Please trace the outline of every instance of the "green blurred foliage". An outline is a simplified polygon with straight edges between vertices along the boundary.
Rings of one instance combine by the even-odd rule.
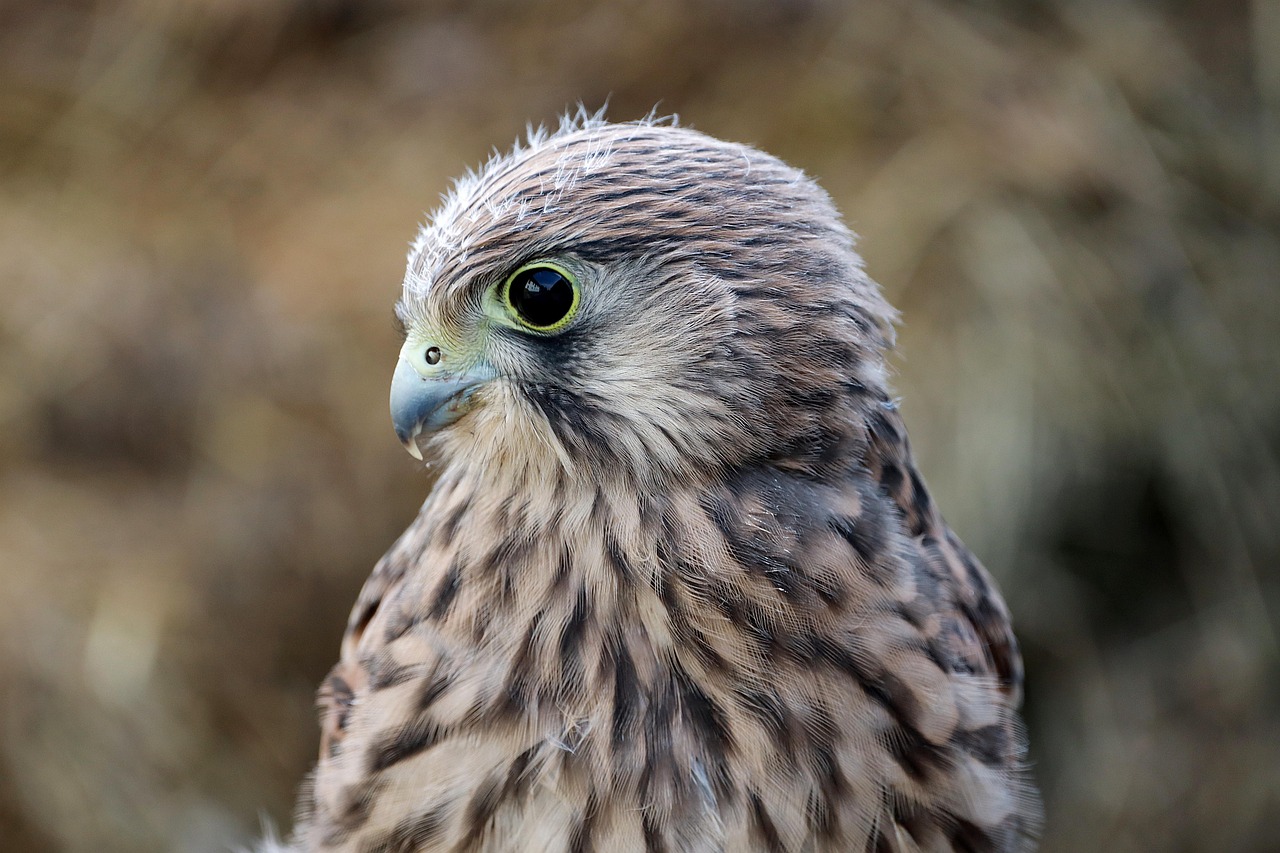
[[[286,824],[294,791],[317,746],[311,693],[335,656],[346,612],[369,567],[415,512],[431,481],[399,448],[388,425],[384,394],[399,343],[391,321],[407,239],[453,175],[579,101],[633,119],[655,106],[715,135],[758,144],[816,175],[862,235],[867,266],[904,313],[897,382],[923,467],[952,523],[1002,580],[1026,648],[1031,746],[1049,814],[1045,851],[1237,851],[1275,849],[1280,833],[1280,576],[1280,6],[1275,3],[982,2],[793,0],[586,2],[350,0],[0,1],[0,837],[11,851],[218,851],[257,833],[260,812]]]

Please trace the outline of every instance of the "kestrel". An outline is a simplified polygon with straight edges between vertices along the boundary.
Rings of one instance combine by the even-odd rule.
[[[896,315],[868,276],[829,197],[803,173],[760,151],[659,121],[618,124],[581,114],[461,179],[413,242],[397,312],[407,332],[391,384],[394,429],[413,455],[439,460],[439,478],[416,519],[377,565],[354,607],[337,664],[321,690],[322,743],[318,765],[302,792],[291,851],[396,851],[1012,851],[1032,849],[1040,818],[1018,715],[1022,668],[1007,609],[990,576],[946,524],[918,472],[885,375]]]

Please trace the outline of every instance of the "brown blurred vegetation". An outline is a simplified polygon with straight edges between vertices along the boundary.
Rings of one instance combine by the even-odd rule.
[[[817,175],[861,234],[869,268],[904,313],[898,383],[923,466],[952,522],[1004,583],[1026,648],[1032,751],[1049,810],[1046,851],[1235,851],[1280,849],[1280,680],[1277,648],[1280,542],[1280,3],[946,2],[443,2],[308,0],[144,0],[0,3],[0,846],[11,851],[220,851],[255,834],[261,812],[286,825],[294,790],[316,747],[312,690],[334,658],[346,612],[371,564],[414,513],[430,482],[392,438],[384,397],[398,342],[391,320],[406,242],[449,178],[577,101],[634,119],[655,105],[712,134],[758,144]]]

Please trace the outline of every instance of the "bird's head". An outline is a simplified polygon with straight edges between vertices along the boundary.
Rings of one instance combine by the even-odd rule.
[[[892,311],[863,272],[850,235],[826,194],[802,173],[753,148],[719,141],[688,129],[655,123],[608,124],[597,116],[577,116],[552,134],[531,133],[529,142],[460,181],[423,228],[411,249],[398,313],[407,332],[390,393],[396,433],[416,457],[428,443],[449,459],[466,458],[488,466],[579,472],[590,478],[622,471],[644,482],[665,476],[686,477],[767,458],[802,467],[820,467],[849,436],[860,408],[883,391],[883,351],[891,338]]]

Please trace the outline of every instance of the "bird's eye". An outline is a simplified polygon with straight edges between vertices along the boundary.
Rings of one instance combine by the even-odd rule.
[[[555,331],[565,326],[577,311],[579,300],[579,289],[574,277],[566,270],[543,260],[520,268],[508,278],[505,287],[505,299],[510,309],[522,323],[535,330],[545,332]]]

